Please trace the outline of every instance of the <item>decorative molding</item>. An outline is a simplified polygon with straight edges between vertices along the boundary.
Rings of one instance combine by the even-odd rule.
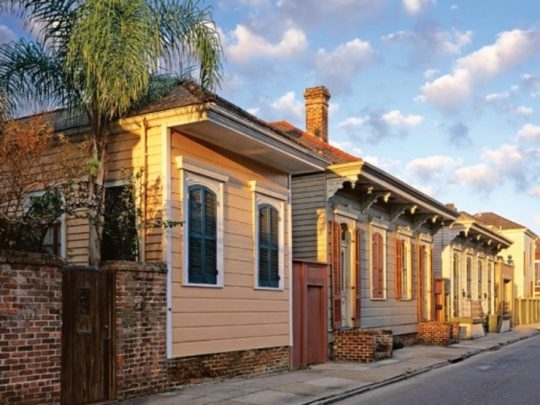
[[[229,181],[229,177],[228,173],[216,168],[211,167],[206,164],[190,158],[185,156],[177,156],[176,161],[177,167],[181,170],[186,170],[211,179],[220,181],[224,183]]]
[[[342,189],[347,182],[351,182],[350,179],[346,178],[337,178],[333,179],[330,179],[326,180],[327,200],[331,198],[336,194],[338,190]],[[354,186],[354,183],[350,183],[353,184]]]
[[[254,180],[249,181],[249,186],[251,191],[271,197],[283,201],[288,201],[288,192],[264,185],[261,184]]]
[[[336,194],[338,190],[342,189],[346,182],[350,182],[353,187],[354,188],[362,169],[363,161],[358,161],[342,164],[332,165],[328,167],[327,172],[335,174],[339,177],[326,180],[327,196],[327,201],[331,198]]]

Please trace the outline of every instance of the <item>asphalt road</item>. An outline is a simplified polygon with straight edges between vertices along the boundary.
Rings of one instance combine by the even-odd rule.
[[[360,404],[365,405],[452,405],[456,404],[463,405],[469,404],[480,405],[486,404],[493,405],[540,405],[540,335],[517,343],[503,347],[496,351],[487,352],[453,365],[440,368],[419,376],[341,401],[339,404],[344,405]]]

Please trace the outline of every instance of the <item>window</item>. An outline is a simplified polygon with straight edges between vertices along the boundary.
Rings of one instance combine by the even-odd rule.
[[[454,253],[453,256],[453,281],[452,279],[453,285],[453,311],[454,317],[459,317],[460,287],[460,256],[458,253]]]
[[[58,256],[62,258],[66,258],[66,215],[62,213],[56,220],[53,225],[45,229],[41,228],[32,230],[34,231],[38,230],[37,234],[31,233],[33,235],[28,235],[30,240],[34,246],[38,243],[40,243],[41,252]],[[35,191],[27,194],[24,199],[23,208],[26,213],[35,209],[34,203],[44,197],[46,193],[45,191]],[[38,206],[43,206],[42,204],[38,202]],[[37,215],[34,211],[32,215]],[[53,193],[48,195],[57,195]]]
[[[492,275],[493,267],[492,262],[488,262],[487,275],[487,282],[488,284],[487,289],[488,311],[491,315],[492,305]]]
[[[371,289],[372,293],[371,295],[372,299],[385,299],[385,250],[384,237],[380,231],[375,231],[372,235],[371,264]]]
[[[130,183],[123,185],[106,187],[105,192],[104,223],[101,249],[103,260],[127,260],[132,261],[137,260],[139,252],[138,233],[137,235],[134,193],[133,187]]]
[[[396,299],[402,299],[406,300],[412,298],[412,261],[410,240],[407,238],[398,238],[396,241]]]
[[[268,204],[263,204],[258,207],[258,287],[278,288],[280,279],[279,268],[279,213],[277,209]]]
[[[254,215],[255,267],[254,287],[258,289],[284,289],[284,265],[284,208],[287,195],[260,185],[256,181],[251,181],[250,186],[253,193],[253,209]]]
[[[471,290],[472,282],[472,259],[469,257],[467,257],[467,260],[466,265],[467,263],[466,270],[467,281],[466,288],[466,297],[470,299],[472,296]]]
[[[189,206],[188,235],[189,239],[188,246],[188,282],[199,284],[217,284],[217,201],[216,194],[206,187],[201,185],[189,186],[188,193]]]
[[[478,262],[478,299],[482,299],[482,292],[483,272],[483,268],[481,259],[479,259]]]
[[[182,284],[186,286],[207,287],[222,287],[224,282],[223,259],[223,196],[224,182],[228,180],[228,177],[207,168],[201,168],[194,163],[186,160],[181,162],[183,186],[183,225],[182,229],[183,235],[183,271]],[[195,170],[199,171],[203,174],[194,173]]]

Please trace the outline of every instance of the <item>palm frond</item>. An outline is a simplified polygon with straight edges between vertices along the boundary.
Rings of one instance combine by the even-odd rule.
[[[167,69],[181,74],[198,70],[200,83],[203,87],[212,89],[220,83],[222,70],[221,60],[223,53],[220,38],[212,18],[212,9],[208,7],[200,7],[200,2],[195,0],[186,0],[181,3],[175,0],[149,0],[149,4],[153,11],[155,20],[158,21],[163,49],[162,60],[165,64]]]
[[[22,39],[18,41],[0,45],[0,90],[6,98],[6,106],[8,111],[15,111],[17,107],[35,103],[46,105],[72,106],[77,95],[65,76],[61,60],[47,53],[41,44]]]

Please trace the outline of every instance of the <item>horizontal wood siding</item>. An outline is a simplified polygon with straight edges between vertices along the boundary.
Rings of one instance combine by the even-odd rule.
[[[284,291],[259,290],[254,288],[256,275],[255,270],[253,194],[248,183],[253,180],[270,188],[287,192],[287,175],[277,172],[250,160],[199,142],[178,132],[172,132],[172,207],[173,219],[178,220],[182,219],[181,192],[181,172],[176,164],[176,157],[184,156],[200,163],[209,169],[216,168],[230,177],[224,187],[224,288],[191,287],[182,285],[183,228],[173,229],[172,235],[173,307],[173,356],[177,357],[289,345],[289,269],[290,258],[288,252],[289,224],[287,224],[288,212],[284,212],[285,230],[285,246]]]
[[[325,184],[326,178],[324,173],[311,174],[313,175],[294,176],[292,180],[292,197],[293,209],[292,213],[293,221],[293,258],[301,260],[305,260],[327,262],[327,221],[325,213],[326,201],[326,189]]]
[[[386,262],[386,299],[371,299],[371,293],[370,289],[371,283],[370,276],[370,241],[369,226],[363,222],[360,226],[363,236],[361,251],[361,294],[362,298],[361,307],[361,328],[379,328],[392,330],[394,334],[400,334],[413,333],[417,331],[417,293],[416,289],[417,281],[416,263],[417,259],[416,255],[413,255],[413,276],[412,285],[413,299],[409,300],[396,300],[395,295],[395,280],[396,250],[395,246],[396,240],[396,233],[393,231],[386,231],[386,244],[385,248]]]

